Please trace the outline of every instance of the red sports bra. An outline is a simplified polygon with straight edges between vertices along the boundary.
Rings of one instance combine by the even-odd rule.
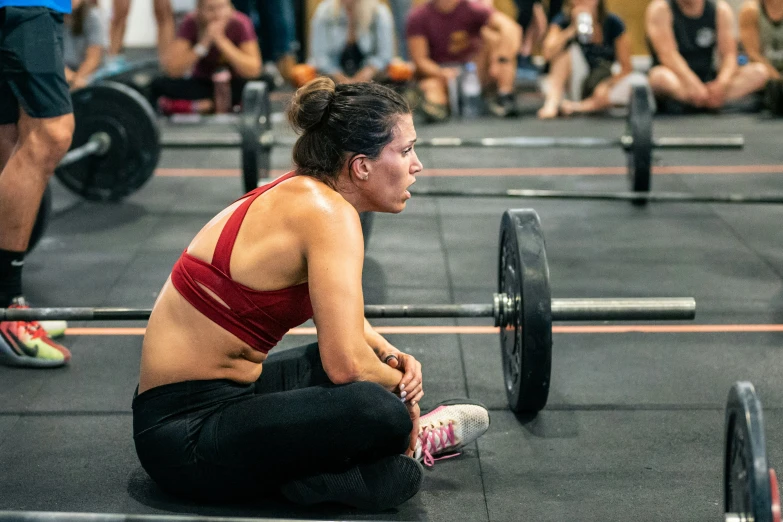
[[[184,251],[174,266],[171,277],[173,285],[187,301],[208,318],[256,350],[266,353],[273,348],[290,329],[301,324],[312,317],[313,313],[310,300],[308,282],[279,290],[261,291],[249,288],[231,279],[230,268],[230,258],[238,232],[249,207],[257,197],[294,175],[292,171],[270,183],[248,193],[240,206],[236,208],[226,223],[216,244],[211,264],[195,257]],[[201,285],[209,289],[229,306],[227,307],[215,300]]]

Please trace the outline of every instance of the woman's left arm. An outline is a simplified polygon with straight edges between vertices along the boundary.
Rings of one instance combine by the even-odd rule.
[[[404,375],[400,383],[402,385],[400,389],[405,392],[405,396],[410,398],[410,404],[415,404],[419,402],[423,396],[423,386],[421,364],[412,356],[400,351],[374,330],[365,317],[364,322],[364,335],[366,343],[370,346],[378,358],[383,362],[398,370],[403,371]]]

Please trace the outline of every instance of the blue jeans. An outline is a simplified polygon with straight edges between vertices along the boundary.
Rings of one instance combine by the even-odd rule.
[[[254,20],[263,59],[275,61],[286,55],[296,53],[299,47],[296,37],[296,24],[293,0],[234,0],[233,4],[237,10],[246,14]],[[253,16],[253,9],[258,17]]]
[[[395,27],[397,43],[398,53],[403,60],[407,60],[406,22],[408,14],[411,8],[412,0],[389,0],[390,7],[393,15]]]

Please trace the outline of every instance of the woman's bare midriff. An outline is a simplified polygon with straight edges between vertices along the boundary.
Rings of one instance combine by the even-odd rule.
[[[139,385],[139,394],[158,386],[191,380],[225,379],[247,384],[254,382],[260,377],[265,354],[252,348],[199,312],[179,294],[169,278],[161,291],[147,326],[142,352]],[[306,281],[306,270],[295,234],[286,230],[287,207],[293,198],[302,197],[301,191],[311,191],[313,181],[294,178],[284,182],[259,197],[252,203],[243,223],[232,253],[231,264],[231,277],[242,285],[259,290],[273,290],[289,287]],[[217,216],[198,233],[188,249],[189,254],[209,262],[218,238],[230,214],[239,204],[239,202]]]

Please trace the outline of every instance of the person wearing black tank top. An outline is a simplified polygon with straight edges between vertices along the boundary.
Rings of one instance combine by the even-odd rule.
[[[737,44],[734,34],[734,17],[730,6],[723,0],[653,0],[647,8],[646,17],[646,30],[653,56],[653,66],[649,73],[650,83],[654,93],[660,100],[673,99],[698,110],[713,110],[721,108],[726,102],[738,99],[762,89],[767,80],[767,71],[761,64],[753,63],[743,66],[737,65]],[[715,50],[720,58],[718,67],[714,66]]]

